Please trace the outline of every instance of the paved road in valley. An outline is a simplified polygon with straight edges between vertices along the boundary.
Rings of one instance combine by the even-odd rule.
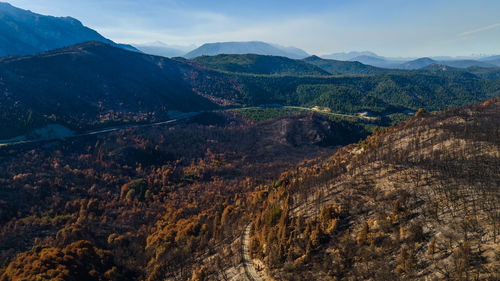
[[[60,138],[39,139],[31,140],[24,140],[12,142],[8,142],[0,143],[0,147],[4,146],[8,146],[20,144],[30,144],[49,141],[53,141],[73,138],[93,135],[97,135],[107,133],[118,131],[131,128],[139,128],[152,127],[164,125],[173,124],[188,118],[195,116],[202,112],[193,112],[179,116],[175,119],[154,123],[143,124],[129,125],[118,126],[109,128],[95,130]]]
[[[318,112],[319,113],[333,116],[337,116],[344,117],[360,119],[368,119],[368,118],[356,115],[343,114],[339,113],[334,113],[325,111],[315,110],[311,108],[296,106],[283,106],[286,108],[298,109],[302,110]]]

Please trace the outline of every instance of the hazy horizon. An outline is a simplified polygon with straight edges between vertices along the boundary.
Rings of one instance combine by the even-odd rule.
[[[17,7],[45,15],[70,16],[79,19],[85,25],[96,30],[104,36],[116,42],[134,44],[141,44],[158,41],[171,45],[201,45],[205,43],[233,41],[261,41],[300,48],[311,54],[322,55],[341,52],[360,51],[370,51],[382,56],[399,57],[496,55],[500,41],[500,17],[497,12],[500,8],[500,2],[489,0],[480,0],[473,3],[461,0],[452,2],[440,0],[426,0],[416,3],[394,0],[368,1],[330,1],[318,0],[307,3],[298,0],[273,2],[258,0],[251,3],[240,1],[219,1],[215,4],[202,1],[154,0],[135,1],[129,0],[93,0],[68,2],[61,0],[13,0],[7,2]]]

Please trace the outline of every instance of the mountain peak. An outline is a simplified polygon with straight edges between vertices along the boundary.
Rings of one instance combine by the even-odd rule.
[[[253,54],[264,55],[281,56],[296,59],[301,59],[310,56],[304,51],[294,47],[284,47],[279,45],[258,41],[247,41],[245,42],[225,42],[205,43],[200,47],[186,54],[185,57],[189,59],[205,55],[212,56],[220,54]]]
[[[428,57],[422,57],[424,58],[420,58],[401,64],[398,68],[410,70],[419,69],[434,64],[438,64],[438,62]]]
[[[0,9],[17,9],[22,10],[13,6],[9,3],[5,2],[0,2]]]
[[[423,58],[419,58],[413,61],[429,62],[436,62],[436,61],[428,57],[421,57]]]
[[[213,56],[201,56],[190,60],[211,69],[219,70],[236,73],[246,73],[272,75],[280,75],[303,76],[311,75],[320,76],[331,75],[328,72],[318,67],[301,60],[296,60],[281,56],[275,56],[251,54],[232,54],[230,55],[224,54]]]
[[[322,58],[321,58],[316,55],[311,55],[313,56],[310,56],[304,59],[305,61],[309,61],[322,60]]]
[[[365,56],[372,57],[381,58],[381,57],[374,53],[369,51],[353,51],[349,52],[335,53],[332,54],[321,56],[326,59],[330,59],[346,61],[352,60],[357,57]]]
[[[79,20],[72,17],[55,17],[38,14],[31,11],[15,7],[8,3],[0,2],[0,10],[2,14],[0,18],[0,57],[32,54],[60,48],[88,41],[98,41],[106,43],[130,50],[138,51],[131,46],[118,44],[104,37],[97,32],[83,25]]]

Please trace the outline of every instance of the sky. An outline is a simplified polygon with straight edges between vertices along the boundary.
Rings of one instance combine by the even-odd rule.
[[[460,56],[500,54],[500,1],[496,0],[307,0],[216,0],[11,0],[2,0],[20,8],[47,15],[76,17],[85,25],[96,30],[106,37],[116,42],[138,44],[159,41],[172,45],[201,45],[205,43],[231,41],[262,41],[301,48],[311,54],[321,55],[338,52],[361,51],[372,51],[380,55],[391,57]]]

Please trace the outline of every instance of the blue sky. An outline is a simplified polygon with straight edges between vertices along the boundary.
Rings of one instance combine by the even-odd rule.
[[[286,1],[260,0],[247,1],[231,0],[94,0],[10,0],[12,5],[44,14],[75,17],[114,41],[125,43],[143,43],[157,41],[179,45],[200,45],[207,42],[257,40],[301,48],[312,54],[324,54],[336,52],[369,50],[385,56],[407,56],[412,57],[446,55],[500,54],[500,1],[496,0],[344,0],[290,0]]]

